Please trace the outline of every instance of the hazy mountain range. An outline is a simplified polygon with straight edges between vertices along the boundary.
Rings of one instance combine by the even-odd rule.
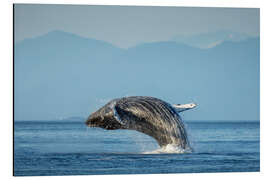
[[[173,41],[186,44],[187,45],[194,47],[203,48],[211,48],[216,46],[222,43],[227,41],[232,42],[238,42],[249,39],[250,38],[256,38],[256,36],[252,36],[244,33],[233,32],[229,31],[217,31],[215,32],[205,33],[194,35],[182,35],[176,36],[171,40]]]
[[[183,114],[185,120],[259,120],[259,38],[251,38],[238,35],[233,41],[229,41],[225,38],[219,43],[206,49],[196,48],[196,43],[190,44],[191,40],[176,39],[171,41],[140,44],[128,49],[120,49],[106,42],[82,37],[73,34],[60,31],[54,31],[45,35],[31,39],[27,39],[15,44],[15,60],[14,64],[15,72],[15,120],[40,120],[63,119],[75,116],[85,117],[111,99],[124,96],[135,95],[145,95],[158,97],[171,103],[188,103],[193,101],[199,104],[197,108]],[[192,37],[196,42],[197,37]]]

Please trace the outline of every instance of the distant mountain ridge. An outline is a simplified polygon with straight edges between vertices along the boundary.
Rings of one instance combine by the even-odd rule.
[[[86,118],[79,116],[74,116],[72,117],[60,118],[59,121],[70,122],[83,122],[87,119]]]
[[[61,117],[71,117],[75,116],[86,117],[92,112],[103,105],[98,99],[112,99],[128,95],[145,95],[158,97],[170,103],[187,103],[193,100],[200,105],[193,112],[183,113],[184,118],[190,120],[259,120],[259,38],[250,38],[236,42],[226,41],[212,48],[207,49],[195,48],[182,43],[170,41],[164,42],[146,43],[127,49],[117,48],[109,43],[93,39],[85,38],[69,33],[54,31],[45,35],[23,41],[15,44],[15,61],[14,65],[15,71],[15,88],[14,92],[15,100],[15,120],[54,119]]]
[[[211,48],[228,41],[231,42],[238,42],[246,40],[252,38],[258,38],[255,36],[248,35],[244,33],[240,33],[228,31],[215,31],[217,32],[204,33],[195,35],[177,36],[173,38],[172,37],[172,41],[183,43],[190,46],[204,49]]]

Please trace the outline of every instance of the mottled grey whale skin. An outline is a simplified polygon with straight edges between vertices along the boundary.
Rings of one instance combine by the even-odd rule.
[[[133,96],[131,97],[125,97],[113,100],[109,102],[101,108],[95,112],[91,114],[85,122],[87,126],[92,127],[98,127],[103,128],[108,130],[123,129],[135,130],[146,134],[154,138],[158,143],[161,147],[165,146],[169,144],[173,144],[178,146],[184,149],[189,149],[189,143],[186,131],[183,123],[178,113],[176,108],[172,106],[168,103],[159,99],[153,97],[141,96]]]

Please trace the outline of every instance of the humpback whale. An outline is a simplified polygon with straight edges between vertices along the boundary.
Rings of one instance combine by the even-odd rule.
[[[164,147],[170,144],[176,145],[183,149],[190,149],[189,143],[186,130],[179,114],[178,113],[194,108],[197,105],[193,103],[187,104],[179,104],[171,105],[164,101],[157,98],[145,96],[133,96],[129,97],[125,97],[112,100],[95,112],[89,115],[85,123],[89,127],[97,127],[109,130],[124,129],[135,130],[141,132],[150,136],[154,138],[158,143],[160,147]]]

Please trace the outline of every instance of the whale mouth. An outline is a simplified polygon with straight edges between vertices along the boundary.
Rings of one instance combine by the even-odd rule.
[[[99,127],[99,126],[92,124],[86,124],[87,127]]]
[[[88,118],[85,122],[86,126],[91,127],[99,127],[102,123],[101,124],[102,120],[101,122],[102,118],[98,117],[94,117],[96,118]]]
[[[100,117],[96,118],[92,118],[88,119],[85,123],[87,127],[92,128],[100,128],[108,130],[114,130],[123,128],[121,124],[110,119],[107,119],[103,117]]]

